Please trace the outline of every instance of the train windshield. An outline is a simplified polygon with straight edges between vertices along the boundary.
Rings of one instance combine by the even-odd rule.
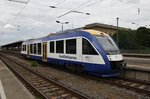
[[[111,37],[106,35],[101,35],[99,36],[95,36],[98,41],[103,48],[107,53],[109,55],[115,54],[119,54],[120,53],[119,50],[117,46]]]

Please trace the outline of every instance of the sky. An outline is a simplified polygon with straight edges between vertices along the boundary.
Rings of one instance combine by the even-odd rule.
[[[45,36],[49,35],[48,34],[57,32],[61,30],[61,24],[56,22],[56,21],[65,22],[69,22],[68,24],[64,24],[64,30],[67,29],[71,29],[85,26],[85,25],[93,23],[100,23],[112,25],[116,26],[117,22],[116,18],[118,17],[119,19],[119,26],[127,28],[136,29],[141,26],[146,26],[146,24],[149,29],[150,21],[150,1],[148,0],[0,0],[0,45],[2,45],[14,42],[21,40],[25,40],[33,38],[37,38]],[[56,8],[52,8],[49,6],[52,6]],[[85,14],[87,13],[91,14],[89,15]],[[72,12],[75,11],[77,12]]]

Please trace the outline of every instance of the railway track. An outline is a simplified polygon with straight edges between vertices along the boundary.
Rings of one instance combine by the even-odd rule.
[[[140,81],[132,79],[118,78],[120,77],[112,78],[101,78],[95,77],[88,75],[82,74],[80,75],[79,73],[79,76],[83,77],[90,80],[94,80],[98,82],[100,82],[114,86],[116,86],[120,88],[124,88],[129,90],[134,91],[145,96],[146,96],[150,97],[150,83],[142,81]],[[76,75],[78,75],[77,73]]]
[[[124,88],[138,93],[142,95],[150,97],[150,84],[148,83],[143,82],[139,81],[135,81],[130,79],[127,79],[116,77],[117,78],[107,79],[102,80],[106,83],[111,84],[109,85],[114,85],[120,88]]]
[[[47,77],[48,76],[43,75],[40,73],[32,70],[19,63],[18,63],[15,61],[9,58],[2,55],[1,54],[1,59],[15,74],[16,75],[22,80],[25,84],[27,88],[31,88],[30,89],[33,93],[34,94],[42,99],[86,99],[90,98],[85,95],[83,95],[83,94],[76,91],[70,88],[66,87],[58,82],[54,80]]]

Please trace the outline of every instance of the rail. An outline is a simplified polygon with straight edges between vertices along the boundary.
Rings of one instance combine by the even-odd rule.
[[[134,53],[131,54],[127,53],[123,53],[123,56],[128,57],[133,57],[146,58],[150,58],[150,54],[132,54]]]
[[[59,99],[62,98],[66,98],[64,99],[68,98],[71,99],[69,98],[80,99],[88,99],[89,97],[72,89],[67,87],[56,81],[42,74],[27,67],[26,67],[18,62],[15,61],[5,56],[1,55],[1,59],[15,74],[16,75],[23,81],[23,83],[27,84],[27,88],[31,88],[30,89],[34,94],[42,99],[59,98]]]

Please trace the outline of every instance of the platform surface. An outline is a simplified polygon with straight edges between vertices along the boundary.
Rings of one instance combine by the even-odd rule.
[[[0,99],[35,99],[35,98],[24,86],[14,75],[0,59]]]

